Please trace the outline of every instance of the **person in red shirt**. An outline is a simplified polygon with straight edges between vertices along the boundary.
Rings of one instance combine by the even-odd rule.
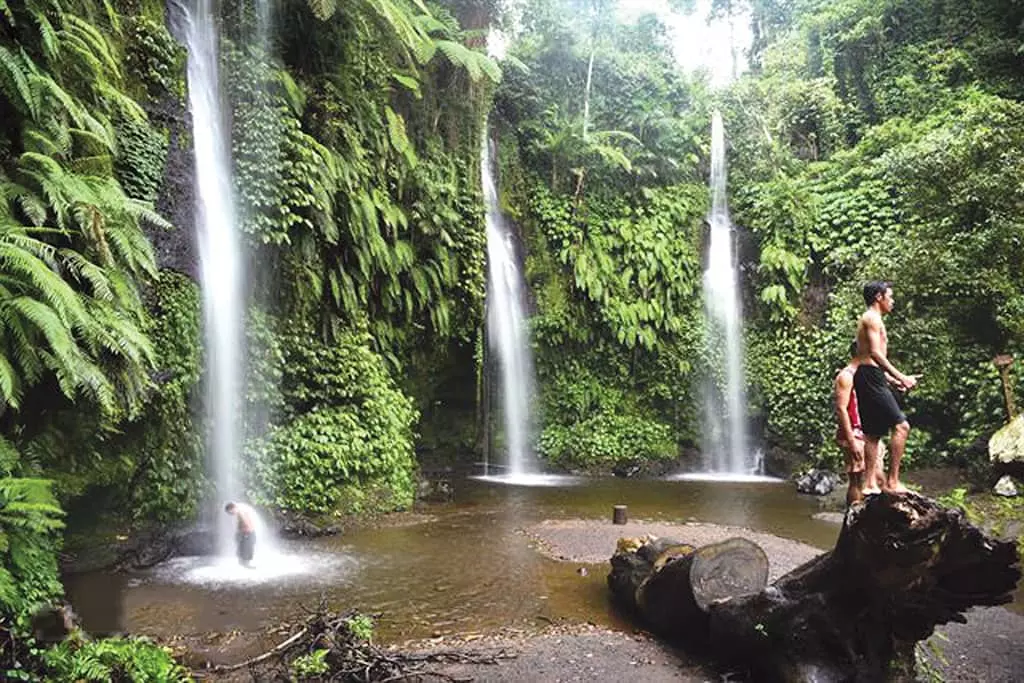
[[[834,384],[835,405],[838,422],[836,441],[846,454],[847,470],[849,482],[846,498],[847,506],[864,498],[862,490],[882,485],[884,478],[881,453],[877,459],[874,474],[870,481],[865,481],[864,434],[861,426],[856,393],[854,389],[854,378],[859,362],[857,355],[857,341],[850,345],[850,362],[837,373]]]

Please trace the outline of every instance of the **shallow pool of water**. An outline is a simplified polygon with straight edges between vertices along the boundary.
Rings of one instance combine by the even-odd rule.
[[[95,574],[70,577],[67,592],[87,629],[98,632],[125,631],[156,636],[260,630],[297,617],[324,601],[330,608],[380,614],[375,634],[383,641],[492,630],[504,626],[529,627],[562,620],[624,627],[610,606],[605,580],[608,564],[586,565],[550,560],[537,551],[525,529],[547,519],[611,519],[612,505],[627,505],[630,519],[669,522],[696,521],[751,528],[827,549],[833,545],[840,527],[811,517],[818,509],[817,499],[796,495],[791,483],[636,480],[606,478],[549,486],[526,487],[479,480],[455,481],[455,501],[426,507],[421,515],[400,516],[398,523],[310,541],[281,543],[281,552],[302,571],[266,571],[264,576],[212,569],[200,558],[180,558],[148,571],[127,575]]]

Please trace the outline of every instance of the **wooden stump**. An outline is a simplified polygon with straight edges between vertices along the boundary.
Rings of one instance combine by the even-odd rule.
[[[699,640],[707,636],[709,626],[708,606],[716,601],[759,591],[765,586],[768,574],[768,558],[758,545],[741,538],[732,539],[699,548],[667,539],[657,539],[644,545],[635,552],[617,553],[611,560],[613,569],[608,578],[610,588],[621,605],[638,613],[656,630],[664,634]]]
[[[1010,602],[1021,573],[1016,544],[990,539],[966,521],[961,510],[950,510],[916,494],[880,494],[850,508],[835,548],[796,569],[766,588],[767,560],[759,570],[763,551],[756,560],[748,542],[737,539],[691,551],[658,567],[648,558],[680,544],[653,544],[652,550],[620,551],[613,557],[609,585],[619,601],[633,607],[655,631],[709,647],[731,668],[746,668],[757,681],[884,681],[912,675],[914,642],[930,637],[936,626],[950,621],[965,622],[964,610],[977,605],[996,605]],[[715,548],[728,544],[736,549],[727,553]],[[743,572],[732,574],[736,566],[746,567]]]

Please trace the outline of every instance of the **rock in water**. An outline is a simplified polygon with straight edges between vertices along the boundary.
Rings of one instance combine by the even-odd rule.
[[[1008,475],[1004,475],[998,480],[993,489],[993,492],[997,495],[1005,497],[1015,497],[1019,495],[1018,490],[1012,478]]]
[[[800,475],[796,480],[796,486],[799,493],[823,496],[832,492],[839,480],[837,476],[829,471],[813,469]]]

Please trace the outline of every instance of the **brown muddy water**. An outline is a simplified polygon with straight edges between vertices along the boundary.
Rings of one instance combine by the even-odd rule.
[[[742,483],[606,479],[582,480],[578,485],[562,487],[519,487],[473,480],[457,482],[454,502],[428,506],[394,524],[358,530],[334,537],[301,542],[281,542],[281,551],[302,563],[306,573],[258,582],[182,582],[182,576],[202,560],[184,557],[152,570],[130,574],[87,574],[68,578],[67,591],[87,630],[97,632],[124,631],[161,637],[209,632],[258,631],[300,616],[323,600],[336,611],[352,608],[380,615],[374,634],[384,642],[458,633],[484,632],[508,626],[525,628],[553,622],[584,622],[626,628],[611,608],[605,583],[607,564],[589,565],[557,561],[544,557],[524,530],[546,519],[610,519],[613,504],[627,504],[630,518],[666,522],[696,521],[746,527],[826,548],[833,545],[839,526],[811,518],[818,509],[818,500],[797,495],[791,483]]]
[[[261,631],[299,617],[323,601],[333,610],[355,609],[379,615],[375,630],[377,641],[390,642],[443,635],[481,633],[508,627],[527,629],[552,623],[589,623],[616,628],[629,628],[612,609],[605,583],[608,563],[590,565],[552,560],[539,553],[526,529],[543,520],[592,519],[611,521],[612,505],[627,504],[631,521],[700,522],[745,527],[827,549],[835,543],[839,525],[811,518],[819,509],[818,499],[797,495],[792,484],[607,479],[584,480],[577,486],[527,488],[470,480],[455,483],[456,495],[452,503],[432,505],[380,527],[356,530],[336,537],[282,544],[282,552],[302,565],[304,573],[259,581],[183,582],[182,577],[202,559],[182,558],[148,571],[131,574],[87,574],[68,578],[67,592],[86,629],[98,633],[122,631],[165,638],[206,632]]]

